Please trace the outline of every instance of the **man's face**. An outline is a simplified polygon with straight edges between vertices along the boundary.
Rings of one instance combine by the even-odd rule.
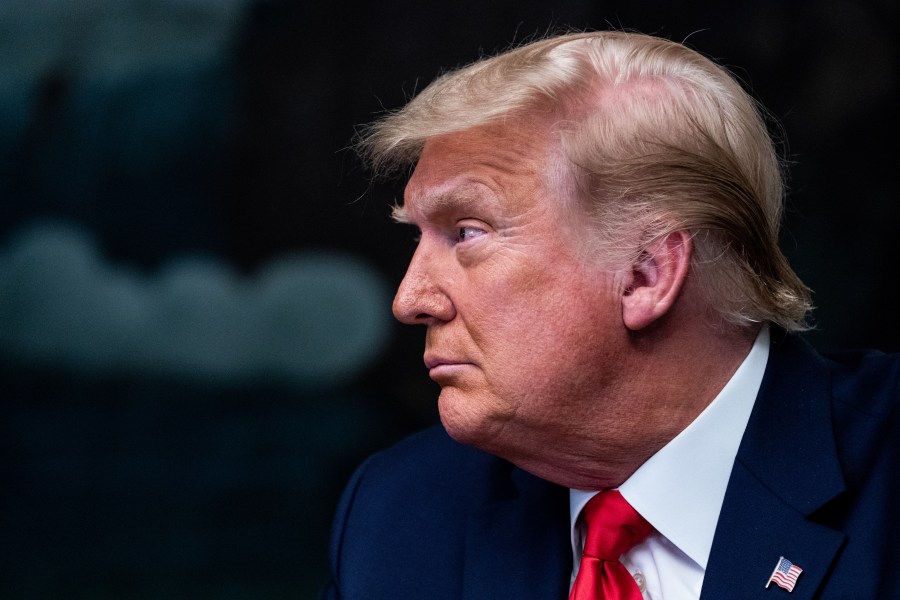
[[[425,362],[431,378],[441,386],[439,409],[442,421],[451,436],[506,458],[538,474],[549,468],[542,464],[555,451],[566,453],[567,441],[598,433],[584,430],[593,415],[610,407],[598,400],[612,387],[621,348],[628,340],[621,316],[619,277],[583,255],[584,227],[565,205],[561,186],[547,184],[548,163],[556,146],[548,144],[549,132],[538,124],[522,124],[518,128],[495,126],[481,127],[428,140],[407,188],[401,217],[420,228],[420,241],[394,301],[393,312],[402,323],[426,325]]]

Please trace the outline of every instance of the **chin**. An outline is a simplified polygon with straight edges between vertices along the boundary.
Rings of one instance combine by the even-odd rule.
[[[486,405],[464,395],[455,390],[444,389],[441,393],[438,404],[440,419],[442,424],[449,436],[458,442],[467,445],[474,446],[491,453],[497,453],[496,444],[497,440],[498,424],[504,422],[486,409]]]
[[[456,441],[463,444],[481,447],[483,446],[478,442],[484,439],[484,434],[479,432],[479,427],[468,420],[458,418],[458,415],[448,415],[445,411],[441,410],[440,415],[441,422],[448,435]]]

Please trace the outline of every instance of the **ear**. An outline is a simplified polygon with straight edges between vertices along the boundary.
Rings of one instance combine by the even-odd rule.
[[[689,232],[681,230],[672,232],[650,244],[631,267],[631,271],[626,279],[622,299],[623,321],[627,328],[634,331],[643,329],[656,321],[670,310],[677,298],[686,278],[692,253],[692,238]]]

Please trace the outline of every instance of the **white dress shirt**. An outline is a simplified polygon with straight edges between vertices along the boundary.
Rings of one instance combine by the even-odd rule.
[[[693,422],[642,465],[618,489],[623,496],[655,529],[649,538],[621,557],[621,561],[634,577],[646,600],[695,600],[699,597],[715,530],[733,463],[763,377],[769,353],[769,329],[764,325],[747,356],[729,381],[712,402]],[[585,504],[598,492],[571,489],[570,494],[570,513],[574,562],[573,581],[579,567],[583,537],[577,518]]]

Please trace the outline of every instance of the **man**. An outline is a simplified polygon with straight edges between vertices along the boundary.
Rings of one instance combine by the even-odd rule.
[[[394,218],[419,229],[419,243],[394,301],[394,313],[402,322],[426,326],[425,366],[441,388],[438,402],[443,428],[422,432],[361,465],[346,491],[334,522],[330,599],[465,598],[763,598],[789,594],[795,598],[900,598],[897,402],[900,391],[900,360],[874,352],[824,360],[798,338],[810,306],[808,293],[777,247],[783,190],[779,162],[758,107],[724,69],[680,44],[634,33],[594,31],[540,40],[442,76],[403,108],[373,125],[360,144],[377,170],[416,165]]]

